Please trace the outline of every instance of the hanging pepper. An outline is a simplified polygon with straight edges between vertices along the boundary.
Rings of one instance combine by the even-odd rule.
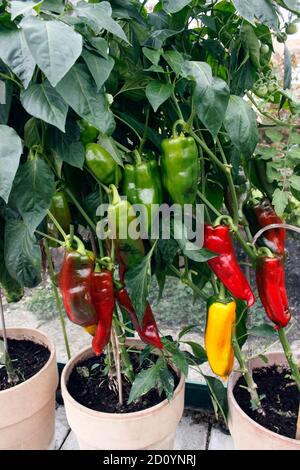
[[[83,119],[79,121],[80,135],[80,139],[83,144],[86,145],[90,143],[96,142],[97,139],[99,135],[99,130],[97,129],[91,124],[87,121]]]
[[[176,131],[176,122],[173,129],[173,138],[162,140],[162,157],[161,161],[163,185],[167,190],[174,202],[182,205],[187,204],[193,204],[196,198],[199,169],[198,150],[195,140],[191,137],[187,137],[182,134],[178,135]]]
[[[111,202],[108,208],[108,219],[110,226],[114,228],[115,233],[113,235],[115,246],[117,259],[124,267],[126,269],[140,262],[144,255],[144,247],[142,239],[140,238],[135,239],[130,237],[128,230],[129,226],[136,218],[134,210],[130,203],[127,200],[121,199],[115,186],[111,185],[110,187],[112,194]]]
[[[236,302],[229,298],[224,300],[216,296],[208,300],[207,307],[207,315],[205,335],[205,346],[209,364],[213,372],[219,376],[225,381],[233,369],[234,359],[234,351],[232,345],[232,331],[236,323]]]
[[[97,329],[93,328],[93,324],[91,327],[87,327],[87,331],[92,332],[94,337],[92,343],[93,348],[96,355],[100,355],[108,343],[110,339],[113,315],[115,304],[115,300],[113,280],[113,276],[111,271],[107,270],[98,271],[97,267],[96,270],[91,277],[91,299],[97,314],[98,320]]]
[[[94,176],[101,182],[106,185],[114,183],[118,184],[121,179],[121,171],[119,166],[117,163],[105,148],[96,143],[88,143],[86,147],[85,161],[87,166]]]
[[[266,198],[259,203],[249,203],[244,206],[244,212],[249,222],[249,226],[253,236],[261,229],[271,224],[282,224],[283,222],[281,218],[276,213],[270,201]],[[275,228],[267,231],[258,239],[258,243],[262,246],[265,246],[275,253],[282,255],[284,255],[285,249],[286,230],[283,228]]]
[[[50,207],[50,211],[63,229],[67,233],[69,233],[70,225],[72,221],[71,214],[68,202],[64,191],[60,190],[54,194],[52,199]],[[47,223],[47,230],[49,235],[57,239],[61,239],[61,236],[54,224],[50,218],[48,218]],[[50,246],[59,246],[54,242],[49,241]]]
[[[284,263],[282,257],[275,256],[273,257],[263,256],[258,259],[256,270],[256,278],[259,295],[263,306],[269,319],[276,325],[275,330],[285,326],[289,323],[291,316],[289,309],[288,300],[285,285],[285,280]]]
[[[146,233],[150,231],[151,227],[151,209],[154,210],[153,204],[160,205],[163,201],[161,179],[158,165],[155,160],[146,161],[142,161],[138,152],[135,152],[136,165],[128,164],[124,166],[123,183],[123,194],[127,196],[128,200],[131,204],[144,204],[146,211],[147,223],[147,228]]]
[[[142,341],[155,347],[159,349],[163,348],[154,316],[151,307],[149,303],[147,303],[143,319],[142,328],[140,325],[137,316],[126,289],[123,286],[121,289],[117,290],[116,295],[117,300],[120,306],[126,310],[128,314],[132,324],[134,328],[138,333]]]
[[[245,300],[250,308],[254,304],[255,298],[250,286],[239,265],[235,254],[230,234],[229,227],[223,225],[219,225],[215,227],[205,223],[204,230],[204,247],[220,255],[208,261],[209,266],[218,278],[225,286],[234,297],[241,300]]]
[[[94,325],[97,321],[97,313],[92,302],[91,283],[91,279],[94,268],[94,261],[88,255],[82,242],[76,237],[73,238],[77,244],[77,251],[68,247],[65,253],[63,262],[59,277],[59,285],[62,295],[63,301],[68,317],[74,323],[83,326]]]

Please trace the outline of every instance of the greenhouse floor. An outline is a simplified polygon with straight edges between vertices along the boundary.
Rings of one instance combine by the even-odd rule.
[[[175,450],[234,450],[233,443],[231,436],[224,433],[216,427],[206,423],[199,423],[197,419],[198,415],[197,411],[192,411],[188,410],[185,413],[178,426],[175,444]],[[55,450],[78,450],[79,448],[78,443],[74,434],[70,429],[66,419],[65,410],[63,406],[58,406],[56,410],[56,423]]]

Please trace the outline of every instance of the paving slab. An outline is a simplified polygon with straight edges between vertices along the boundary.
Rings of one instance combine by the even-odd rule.
[[[188,416],[183,416],[181,420],[177,429],[176,435],[175,446],[175,450],[205,450],[206,446],[207,437],[208,431],[208,424],[203,424],[195,423],[190,415]]]
[[[209,443],[208,448],[208,450],[234,450],[234,448],[233,441],[231,436],[220,431],[220,430],[213,427],[211,431]]]

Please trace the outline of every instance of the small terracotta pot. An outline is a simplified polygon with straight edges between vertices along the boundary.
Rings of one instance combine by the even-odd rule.
[[[234,398],[233,391],[235,385],[240,376],[240,373],[233,373],[230,377],[228,385],[228,402],[229,408],[228,425],[236,450],[300,450],[300,441],[280,435],[269,430],[258,424],[247,415],[239,406]],[[286,359],[283,353],[270,353],[266,355],[269,360],[267,365],[261,359],[257,358],[249,363],[252,369],[268,366],[277,365],[287,365]]]
[[[70,375],[77,363],[94,355],[93,349],[89,347],[80,352],[68,362],[63,371],[61,382],[62,393],[68,421],[78,440],[80,449],[101,450],[144,450],[148,449],[163,450],[170,450],[174,448],[176,428],[183,414],[184,404],[185,381],[182,374],[179,383],[175,391],[173,399],[169,404],[167,400],[145,410],[125,414],[100,412],[92,410],[76,402],[68,392],[67,385]]]
[[[54,344],[47,336],[38,330],[26,328],[7,328],[7,334],[9,339],[15,339],[20,340],[25,339],[41,344],[49,349],[50,353],[49,359],[42,369],[32,377],[24,382],[4,391],[0,391],[0,450],[46,450],[53,447],[54,441],[55,419],[55,393],[58,382],[58,375]]]

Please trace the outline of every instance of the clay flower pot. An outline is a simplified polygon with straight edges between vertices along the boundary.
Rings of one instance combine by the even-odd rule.
[[[77,363],[94,355],[93,349],[89,347],[80,352],[68,362],[63,371],[61,382],[62,393],[68,421],[78,440],[80,449],[103,450],[132,450],[152,449],[159,450],[170,450],[174,448],[176,428],[183,414],[184,404],[185,381],[182,375],[180,381],[175,391],[173,399],[170,403],[166,400],[150,408],[141,411],[124,414],[116,413],[106,413],[92,410],[76,402],[68,392],[67,385],[70,375]]]
[[[38,373],[26,381],[6,390],[0,391],[0,450],[45,450],[53,448],[54,442],[55,418],[55,393],[58,382],[58,375],[55,351],[52,341],[44,334],[38,330],[26,328],[7,328],[8,339],[29,340],[47,347],[50,352],[50,356],[47,362]]]
[[[300,440],[292,439],[278,434],[265,428],[254,421],[241,409],[234,398],[233,391],[235,385],[240,376],[240,373],[233,373],[230,377],[228,385],[228,402],[229,408],[228,425],[236,450],[300,450]],[[269,358],[268,366],[277,365],[287,365],[286,359],[283,353],[270,353],[265,355]],[[251,362],[252,369],[266,366],[258,357]]]

